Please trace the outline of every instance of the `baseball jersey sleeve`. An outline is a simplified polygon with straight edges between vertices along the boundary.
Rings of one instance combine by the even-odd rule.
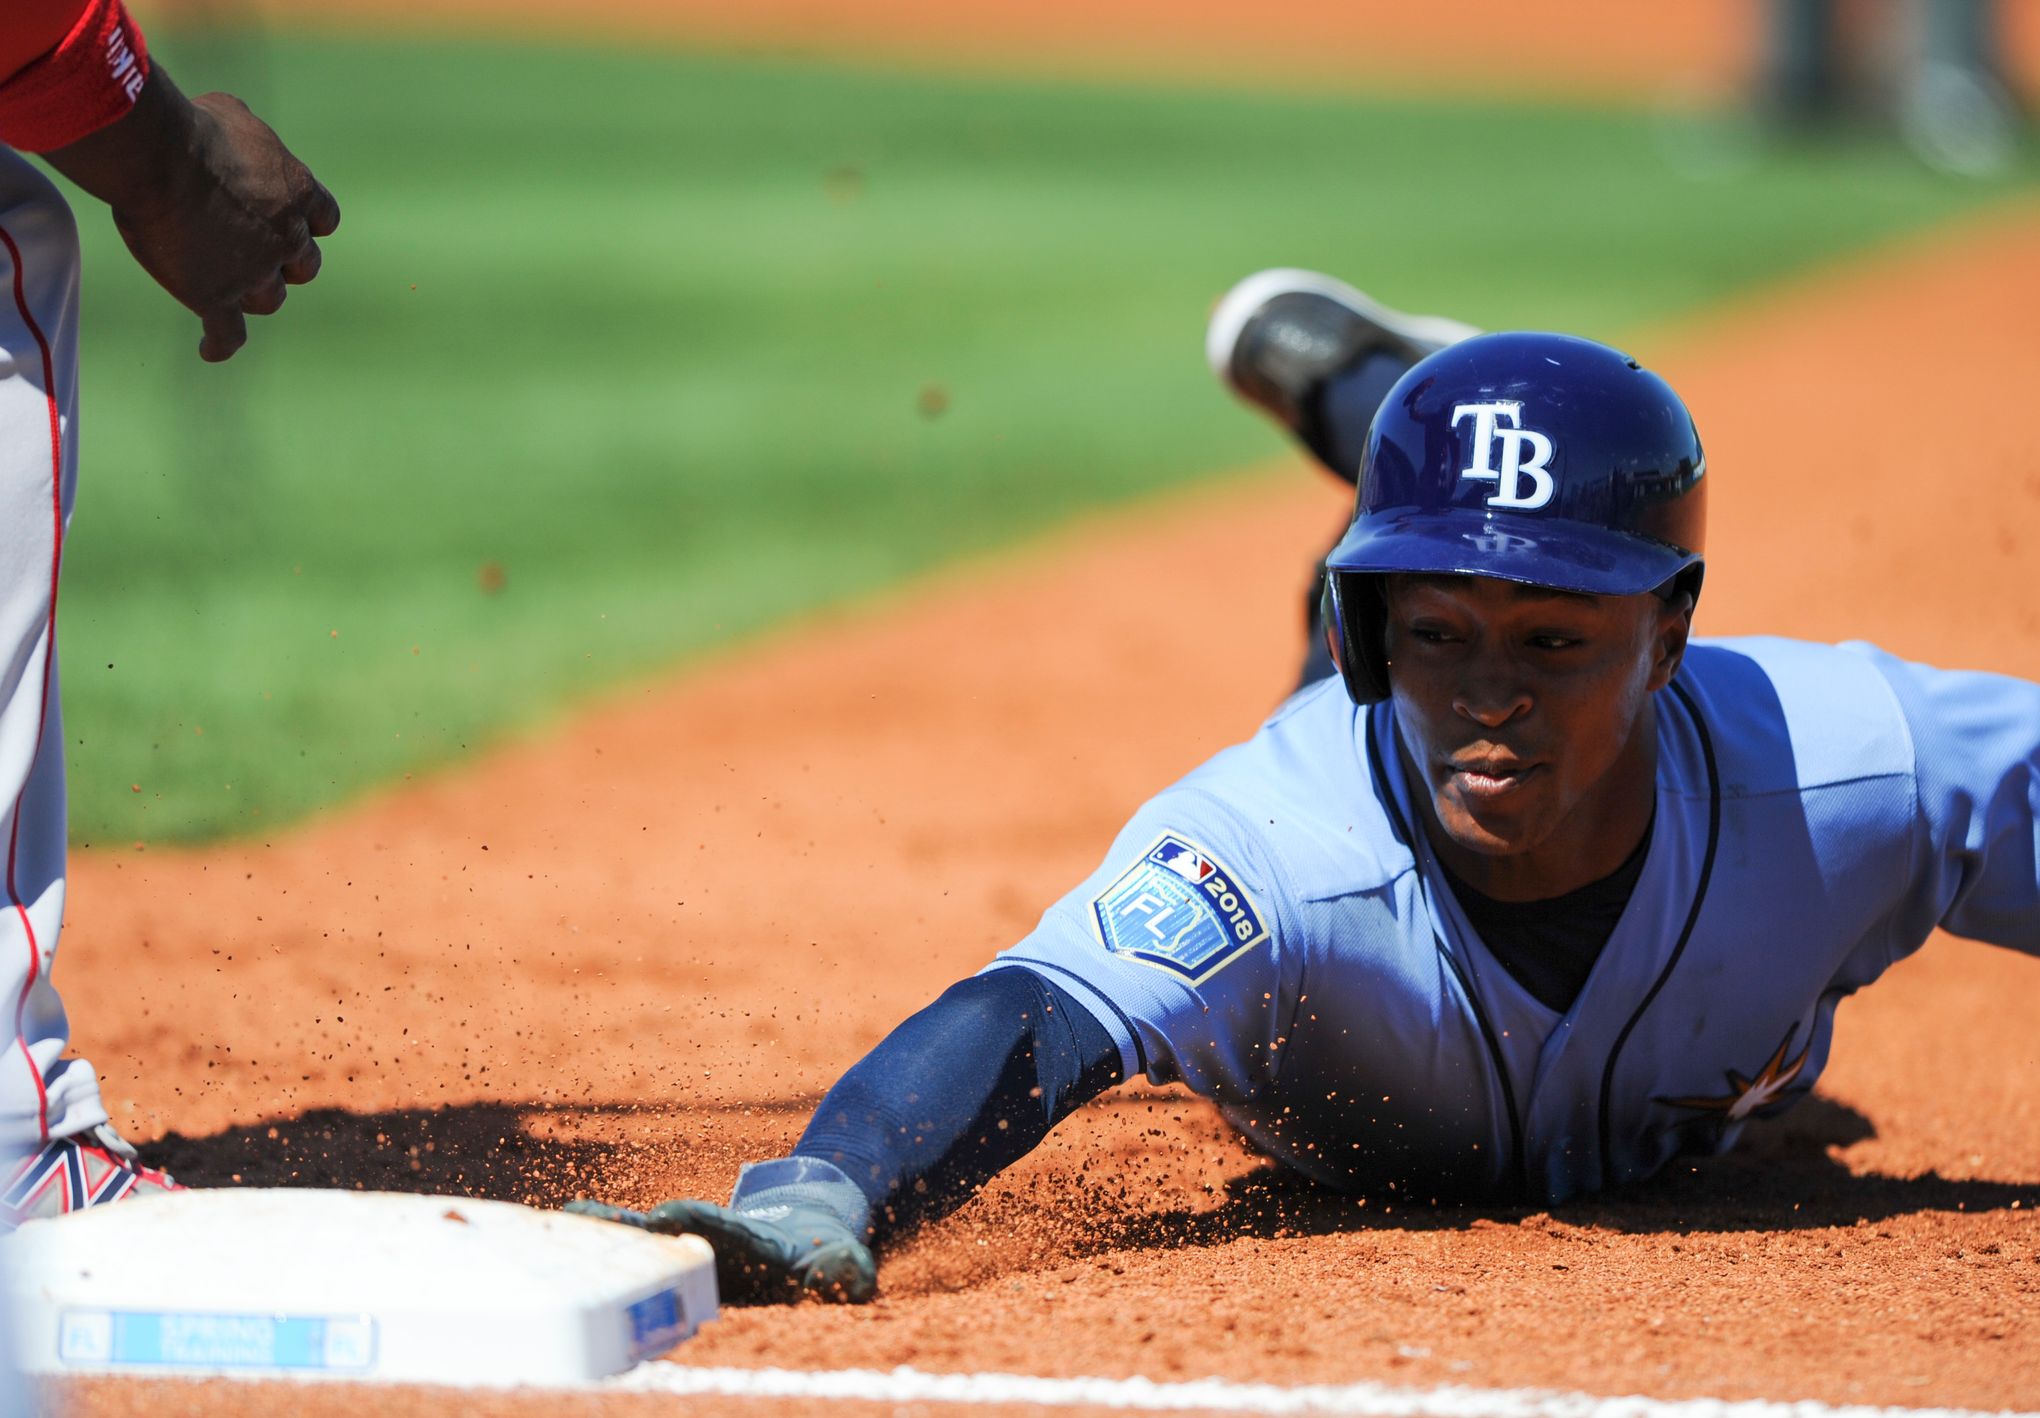
[[[58,45],[72,29],[85,7],[85,0],[12,0],[0,7],[6,23],[0,30],[0,85]]]
[[[1895,690],[1913,738],[1917,798],[1915,883],[1936,924],[1953,934],[2040,954],[2040,685],[2002,675],[1932,669],[1865,648]]]
[[[0,143],[25,151],[50,152],[78,141],[124,117],[134,105],[151,68],[143,35],[119,0],[22,0],[10,9],[5,29],[0,31]]]
[[[1273,1077],[1273,1063],[1295,1016],[1301,971],[1294,912],[1266,845],[1233,808],[1202,789],[1178,786],[1144,806],[1121,833],[1103,862],[1082,884],[1049,909],[1033,932],[999,956],[990,969],[1019,965],[1048,977],[1091,1010],[1116,1041],[1125,1077],[1143,1074],[1156,1083],[1179,1083],[1222,1102],[1248,1100]]]

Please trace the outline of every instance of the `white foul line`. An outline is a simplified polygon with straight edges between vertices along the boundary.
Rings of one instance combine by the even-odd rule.
[[[889,1371],[714,1368],[652,1361],[598,1385],[605,1390],[733,1397],[1100,1408],[1142,1411],[1353,1415],[1357,1418],[2040,1418],[2040,1413],[1828,1405],[1812,1401],[1731,1401],[1707,1398],[1670,1400],[1520,1389],[1492,1390],[1461,1387],[1401,1388],[1374,1383],[1293,1386],[1239,1383],[1217,1379],[1162,1383],[1144,1378],[1053,1378],[997,1373],[931,1373],[903,1367]]]

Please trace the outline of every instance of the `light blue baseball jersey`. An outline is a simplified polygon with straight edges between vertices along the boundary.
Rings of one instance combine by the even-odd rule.
[[[1907,664],[1871,647],[1751,639],[1695,642],[1675,683],[1657,696],[1660,744],[1654,829],[1632,898],[1570,1009],[1554,1013],[1514,979],[1471,929],[1425,839],[1395,750],[1393,705],[1356,708],[1336,677],[1298,692],[1247,743],[1225,750],[1142,807],[1097,871],[988,968],[1031,967],[1085,1003],[1116,1040],[1125,1070],[1206,1095],[1263,1151],[1324,1182],[1355,1189],[1396,1182],[1420,1195],[1510,1191],[1550,1200],[1650,1175],[1676,1155],[1727,1148],[1748,1116],[1773,1113],[1808,1093],[1827,1061],[1836,1006],[1941,928],[2040,954],[2040,684]]]

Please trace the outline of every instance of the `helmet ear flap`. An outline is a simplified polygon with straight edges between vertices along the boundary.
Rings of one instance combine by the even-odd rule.
[[[1382,701],[1389,696],[1385,647],[1386,605],[1380,576],[1327,570],[1321,595],[1322,621],[1331,655],[1354,702],[1364,706]]]
[[[1674,595],[1683,594],[1690,597],[1696,605],[1704,578],[1705,564],[1696,562],[1679,573],[1672,583]]]

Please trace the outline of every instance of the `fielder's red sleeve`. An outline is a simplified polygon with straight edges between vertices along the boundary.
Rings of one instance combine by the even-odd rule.
[[[148,74],[149,62],[143,36],[119,0],[18,0],[10,7],[6,37],[0,45],[0,107],[0,143],[25,151],[45,152],[64,147],[120,119],[131,109]],[[28,54],[17,52],[54,35],[54,43]],[[59,29],[68,13],[69,26]]]
[[[88,0],[9,0],[3,7],[6,27],[0,30],[0,85],[27,64],[54,49],[70,31],[86,6]]]

